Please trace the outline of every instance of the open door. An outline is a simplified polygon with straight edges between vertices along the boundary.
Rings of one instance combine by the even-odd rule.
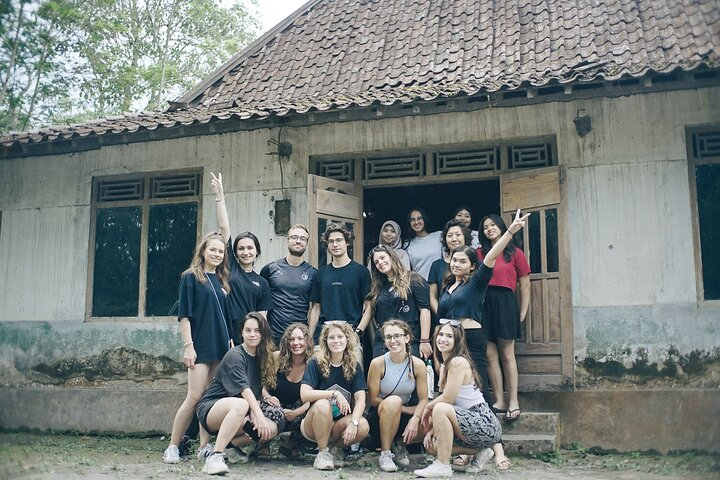
[[[343,222],[354,234],[354,243],[349,246],[348,255],[357,262],[363,264],[363,218],[362,213],[363,203],[361,186],[311,174],[308,175],[309,227],[311,233],[316,240],[310,251],[310,263],[319,267],[330,262],[326,246],[319,240],[330,222]]]
[[[520,391],[549,390],[571,390],[574,385],[573,342],[569,257],[567,237],[566,203],[563,199],[563,185],[560,166],[501,175],[501,203],[504,219],[509,225],[515,212],[519,207],[524,213],[531,212],[527,228],[523,229],[523,247],[531,267],[531,302],[529,311],[523,326],[523,337],[516,342],[516,355],[518,367]]]

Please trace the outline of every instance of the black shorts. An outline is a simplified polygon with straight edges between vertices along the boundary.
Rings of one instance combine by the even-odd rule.
[[[497,343],[497,339],[513,340],[521,338],[521,324],[516,294],[510,289],[503,287],[490,286],[487,290],[484,303],[483,318],[483,326],[486,330],[489,342]]]
[[[378,447],[380,443],[380,432],[379,417],[377,408],[370,408],[365,416],[369,423],[370,435],[373,441],[373,446]],[[396,435],[396,437],[401,436],[413,415],[401,412],[400,421]]]

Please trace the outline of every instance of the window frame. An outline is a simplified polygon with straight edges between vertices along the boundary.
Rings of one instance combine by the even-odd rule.
[[[195,246],[200,241],[202,227],[202,190],[203,172],[201,168],[162,171],[137,172],[129,174],[107,175],[92,177],[89,239],[84,322],[112,322],[169,321],[177,318],[173,316],[145,316],[146,308],[148,252],[147,253],[150,207],[157,205],[165,205],[185,203],[197,203],[196,235]],[[93,308],[96,232],[97,214],[98,209],[107,208],[132,207],[141,206],[140,264],[139,269],[140,273],[138,299],[138,314],[134,316],[93,316],[92,312]],[[196,195],[185,195],[173,197],[151,198],[152,178],[166,178],[193,175],[197,176],[198,187]],[[102,182],[134,180],[139,179],[143,181],[143,199],[104,201],[98,200],[98,192]]]
[[[688,170],[693,244],[697,299],[698,304],[707,303],[713,305],[720,305],[720,299],[705,299],[705,293],[703,276],[702,251],[700,236],[700,225],[697,192],[697,186],[696,167],[702,165],[720,165],[720,155],[706,158],[699,158],[695,156],[694,145],[694,135],[699,134],[713,132],[720,132],[720,124],[711,124],[709,125],[686,127],[685,132],[686,137],[685,140],[686,145]]]

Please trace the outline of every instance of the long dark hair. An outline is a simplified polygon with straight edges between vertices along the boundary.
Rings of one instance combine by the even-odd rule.
[[[500,234],[501,236],[508,230],[506,224],[500,216],[493,214],[489,214],[482,219],[479,225],[479,235],[478,235],[483,255],[487,255],[492,247],[492,243],[486,236],[484,233],[484,222],[488,219],[495,223],[500,230]],[[515,253],[515,249],[520,247],[519,246],[514,236],[503,251],[503,256],[506,262],[509,263]]]
[[[256,250],[256,259],[260,256],[261,252],[261,248],[260,243],[257,237],[252,233],[247,231],[238,235],[235,239],[233,243],[233,256],[236,256],[237,248],[239,241],[246,238],[250,238],[253,242]]]
[[[411,215],[413,211],[419,211],[423,219],[425,227],[425,231],[427,231],[429,218],[427,212],[421,207],[412,207],[408,212],[407,217],[407,221],[409,226]],[[403,248],[406,249],[410,241],[411,240],[416,237],[416,235],[412,228],[409,228],[409,233],[403,244]]]
[[[465,253],[474,268],[477,269],[478,267],[479,261],[476,249],[466,245],[454,248],[450,254],[450,258],[452,261],[452,256],[457,253]],[[450,267],[447,272],[444,274],[442,284],[441,290],[445,289],[452,284],[454,280],[454,276],[452,272]],[[471,270],[471,275],[473,273]]]
[[[256,356],[260,365],[261,377],[262,384],[269,389],[274,389],[276,385],[277,360],[275,355],[273,354],[276,350],[269,324],[265,316],[259,312],[254,311],[248,313],[243,320],[240,326],[241,336],[246,322],[251,319],[255,320],[258,324],[261,337],[260,342],[257,348]]]
[[[448,366],[455,357],[462,357],[467,360],[471,368],[474,382],[477,389],[482,390],[483,384],[480,376],[467,348],[464,328],[460,325],[455,326],[449,323],[436,326],[432,340],[433,349],[436,353],[436,363],[439,365],[447,363],[443,371],[443,375],[440,379],[440,385],[445,386],[448,373]],[[452,328],[454,336],[454,342],[453,347],[446,361],[443,358],[442,354],[437,351],[436,339],[440,331],[443,327],[448,327]]]

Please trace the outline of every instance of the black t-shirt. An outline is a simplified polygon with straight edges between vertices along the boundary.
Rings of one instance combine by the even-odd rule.
[[[428,284],[437,284],[438,289],[442,288],[442,284],[444,276],[449,270],[449,263],[442,258],[433,262],[431,266],[430,271],[428,278]]]
[[[231,290],[230,297],[231,307],[233,311],[232,326],[232,334],[235,345],[239,345],[242,341],[239,329],[240,322],[244,319],[247,313],[254,311],[267,311],[273,309],[273,304],[269,285],[266,279],[262,277],[254,271],[246,272],[242,269],[234,254],[229,257],[230,273],[230,286]],[[227,249],[232,252],[232,237],[228,242]]]
[[[342,366],[338,367],[330,366],[330,373],[328,377],[323,377],[316,359],[312,358],[308,363],[307,367],[302,380],[302,384],[310,385],[314,390],[336,390],[342,393],[351,405],[354,405],[354,394],[359,391],[367,390],[367,386],[361,364],[357,363],[354,377],[349,382],[344,378]]]
[[[455,319],[470,318],[475,320],[481,322],[485,294],[493,272],[492,268],[487,267],[484,263],[480,263],[480,266],[475,273],[471,275],[467,281],[461,284],[450,294],[447,288],[442,290],[438,307],[438,318],[450,318]]]
[[[182,273],[179,289],[178,320],[185,317],[189,318],[191,329],[191,336],[197,356],[196,363],[207,363],[222,359],[229,347],[229,334],[231,330],[229,305],[227,292],[222,288],[222,284],[214,273],[208,273],[206,283],[200,283],[192,272],[186,272]]]
[[[268,312],[268,319],[275,341],[279,342],[286,328],[292,323],[296,322],[307,323],[308,309],[313,279],[317,270],[305,261],[298,266],[291,266],[284,257],[264,266],[259,274],[268,281],[274,307]]]
[[[370,275],[368,269],[356,262],[351,260],[347,265],[337,268],[330,264],[320,267],[314,279],[310,297],[311,302],[321,304],[321,323],[338,320],[345,321],[355,327],[359,324],[362,314],[364,301],[370,290]]]
[[[410,289],[407,300],[403,300],[394,290],[392,284],[385,278],[383,279],[376,302],[374,312],[374,319],[380,327],[388,320],[394,318],[405,321],[411,328],[415,340],[420,339],[420,309],[429,309],[429,287],[427,283],[420,275],[412,273],[411,278]]]
[[[276,388],[269,391],[270,394],[277,397],[284,409],[285,408],[294,408],[300,401],[300,387],[302,383],[302,380],[296,383],[289,381],[283,372],[278,372],[277,377]]]
[[[240,397],[243,391],[248,388],[252,391],[255,397],[260,401],[262,397],[262,386],[260,368],[257,358],[248,354],[241,345],[233,348],[225,355],[213,380],[203,396],[201,402],[229,397]]]

